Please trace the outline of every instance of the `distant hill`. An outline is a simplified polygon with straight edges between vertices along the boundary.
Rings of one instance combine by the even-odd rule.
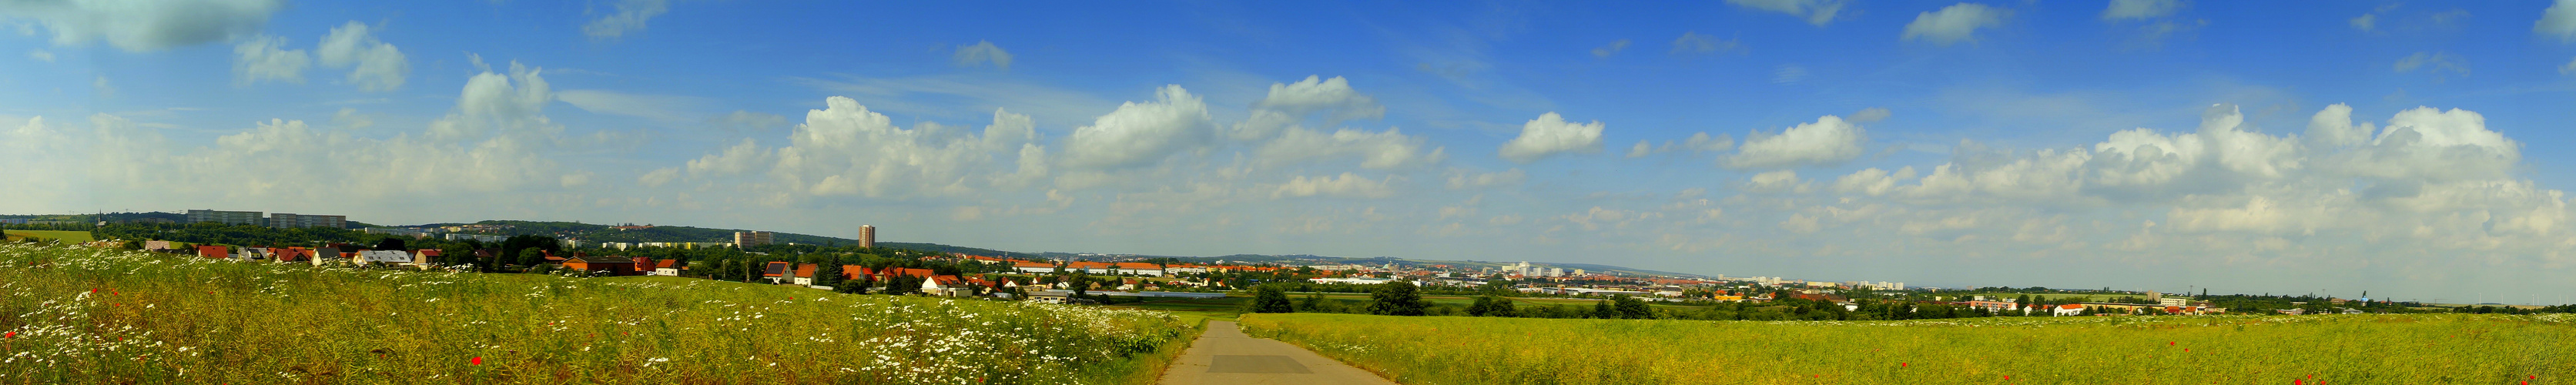
[[[507,235],[539,235],[565,239],[577,239],[587,242],[731,242],[734,232],[755,230],[652,225],[648,228],[624,229],[617,228],[635,226],[542,221],[488,220],[472,223],[445,223],[425,224],[417,226],[447,226],[469,224],[508,225],[514,228]],[[934,252],[962,253],[976,255],[1027,258],[1036,258],[1034,254],[927,243],[879,242],[877,247]],[[773,241],[783,243],[836,246],[855,245],[856,239],[830,237],[793,233],[773,232]]]

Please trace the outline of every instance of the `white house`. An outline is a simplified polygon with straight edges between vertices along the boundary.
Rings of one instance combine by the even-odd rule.
[[[2085,308],[2084,306],[2075,304],[2057,305],[2052,310],[2052,315],[2057,316],[2074,316],[2081,315]]]

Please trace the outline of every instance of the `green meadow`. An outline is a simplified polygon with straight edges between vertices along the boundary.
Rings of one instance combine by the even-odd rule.
[[[574,278],[539,275],[403,271],[201,259],[102,249],[0,244],[0,356],[0,384],[102,383],[525,383],[736,383],[945,384],[1149,383],[1195,332],[1194,324],[1162,312],[975,300],[835,294],[819,290],[664,277]]]
[[[57,240],[64,243],[83,243],[96,241],[91,232],[83,231],[24,230],[0,230],[0,237],[4,237],[9,240],[17,240],[25,238],[32,238],[40,240],[53,241]]]
[[[1715,321],[1414,317],[1295,313],[1243,315],[1240,322],[1248,334],[1283,340],[1410,384],[2288,384],[2515,384],[2560,384],[2576,380],[2576,316],[2562,314],[2531,316],[2468,315],[2203,316],[2125,317],[2020,317],[1902,321]]]

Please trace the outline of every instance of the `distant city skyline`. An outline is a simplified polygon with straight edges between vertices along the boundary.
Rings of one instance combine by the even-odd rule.
[[[18,34],[0,38],[0,110],[0,212],[39,214],[207,209],[340,215],[365,223],[433,223],[492,219],[656,223],[850,237],[863,225],[885,226],[887,240],[1018,250],[1180,255],[1299,254],[1455,260],[1583,261],[1662,271],[1950,285],[2212,289],[2238,293],[2374,292],[2425,298],[2517,297],[2576,291],[2576,218],[2566,208],[2576,154],[2547,148],[2576,139],[2576,3],[1957,2],[1733,1],[1714,3],[1400,4],[1353,2],[1258,4],[870,4],[621,0],[581,5],[521,2],[361,3],[220,0],[111,6],[82,2],[0,4]]]

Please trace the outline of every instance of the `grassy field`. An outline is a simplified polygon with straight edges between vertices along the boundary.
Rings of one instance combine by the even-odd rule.
[[[945,384],[1063,383],[1149,383],[1194,330],[1177,317],[1158,312],[988,301],[834,294],[818,290],[663,277],[593,278],[374,270],[224,261],[82,248],[0,246],[0,383],[860,383]]]
[[[2422,315],[1996,318],[1927,321],[1799,322],[1743,322],[1366,316],[1334,314],[1250,314],[1240,320],[1249,334],[1291,342],[1407,383],[1444,384],[2289,384],[2295,379],[2307,384],[2556,384],[2576,382],[2576,316]]]
[[[0,233],[4,233],[6,238],[12,240],[23,238],[34,238],[42,240],[60,240],[66,243],[82,243],[95,241],[92,234],[86,231],[61,231],[39,230],[0,230]]]

